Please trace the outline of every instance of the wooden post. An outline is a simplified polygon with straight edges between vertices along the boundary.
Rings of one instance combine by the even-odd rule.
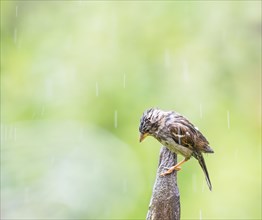
[[[161,177],[160,174],[166,171],[165,167],[171,167],[177,163],[177,155],[168,150],[166,147],[162,147],[160,151],[160,156],[158,169],[156,178],[151,199],[147,216],[147,220],[180,220],[180,197],[179,190],[177,184],[177,173],[175,170],[172,174]]]

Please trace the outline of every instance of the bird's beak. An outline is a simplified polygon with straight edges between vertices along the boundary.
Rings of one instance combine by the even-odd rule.
[[[141,142],[150,134],[146,133],[142,134],[141,132],[140,136],[140,140],[139,141]]]

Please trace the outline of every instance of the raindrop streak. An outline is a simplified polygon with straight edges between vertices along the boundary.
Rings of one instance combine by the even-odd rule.
[[[96,95],[98,98],[99,94],[99,89],[97,81],[96,83]]]
[[[41,111],[40,115],[43,116],[45,112],[45,107],[43,106],[41,107]]]
[[[8,139],[11,140],[13,139],[13,128],[11,125],[10,128],[8,130]]]
[[[7,125],[4,130],[4,140],[7,141],[7,137],[8,131]]]
[[[234,153],[234,155],[235,161],[238,157],[238,154],[239,150],[237,148]]]
[[[0,141],[2,144],[4,137],[4,125],[1,124],[1,137]]]
[[[14,32],[14,42],[16,45],[17,39],[17,29],[15,27]]]
[[[126,88],[126,75],[124,73],[123,80],[123,88]]]
[[[54,156],[51,158],[51,167],[53,167],[55,165],[56,159]]]
[[[229,130],[230,128],[230,113],[231,112],[227,111],[227,124]]]
[[[222,33],[221,37],[222,35],[222,41],[225,41],[226,40],[227,32],[226,30],[223,30]]]
[[[28,196],[29,192],[29,187],[27,187],[26,189],[25,187],[24,194],[24,201],[26,204],[29,200],[29,194]]]
[[[36,113],[35,111],[32,115],[32,119],[35,119],[36,117]]]
[[[5,126],[3,125],[1,125],[1,143],[5,141]]]
[[[117,128],[117,111],[115,109],[114,116],[114,127]]]
[[[49,79],[46,79],[45,82],[45,87],[46,97],[47,99],[51,99],[53,96],[53,90],[54,86],[53,85],[53,81]]]
[[[202,112],[202,105],[201,103],[199,107],[200,113],[200,117],[202,120],[202,115],[203,117]]]
[[[171,58],[170,60],[170,54],[168,50],[168,49],[165,50],[164,59],[165,67],[168,69],[170,66],[171,60],[170,62]]]
[[[197,188],[196,185],[196,174],[193,174],[192,176],[192,180],[193,190],[195,193]]]
[[[16,6],[16,18],[18,15],[18,6]]]
[[[127,191],[127,181],[125,180],[123,180],[123,193],[126,193]]]
[[[202,210],[200,208],[199,215],[199,219],[202,220]]]
[[[188,64],[184,59],[183,64],[183,72],[184,80],[187,81],[188,81],[189,77],[189,71]]]
[[[202,191],[203,193],[206,185],[206,184],[205,180],[203,180],[202,185]]]
[[[15,126],[14,131],[14,141],[18,140],[17,139],[17,130]]]
[[[84,136],[84,131],[82,127],[79,132],[79,141],[82,141]]]

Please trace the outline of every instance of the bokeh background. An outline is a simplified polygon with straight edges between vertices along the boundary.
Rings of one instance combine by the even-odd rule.
[[[184,115],[204,133],[216,153],[205,156],[214,191],[209,191],[200,167],[195,159],[190,160],[177,175],[181,198],[181,219],[261,219],[261,1],[71,1],[1,1],[1,219],[145,219],[157,170],[160,144],[150,137],[140,145],[138,128],[140,118],[144,110],[153,106],[168,110],[175,110]]]

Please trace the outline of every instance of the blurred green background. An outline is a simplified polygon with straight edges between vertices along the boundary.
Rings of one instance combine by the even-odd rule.
[[[215,154],[205,156],[213,187],[212,193],[208,190],[202,171],[196,160],[192,158],[178,174],[181,202],[181,219],[261,219],[261,1],[61,1],[1,1],[1,214],[3,219],[52,219],[56,218],[71,219],[145,219],[157,170],[160,144],[150,137],[140,145],[138,128],[141,115],[148,108],[155,106],[165,110],[175,110],[184,115],[200,129],[210,142]]]

